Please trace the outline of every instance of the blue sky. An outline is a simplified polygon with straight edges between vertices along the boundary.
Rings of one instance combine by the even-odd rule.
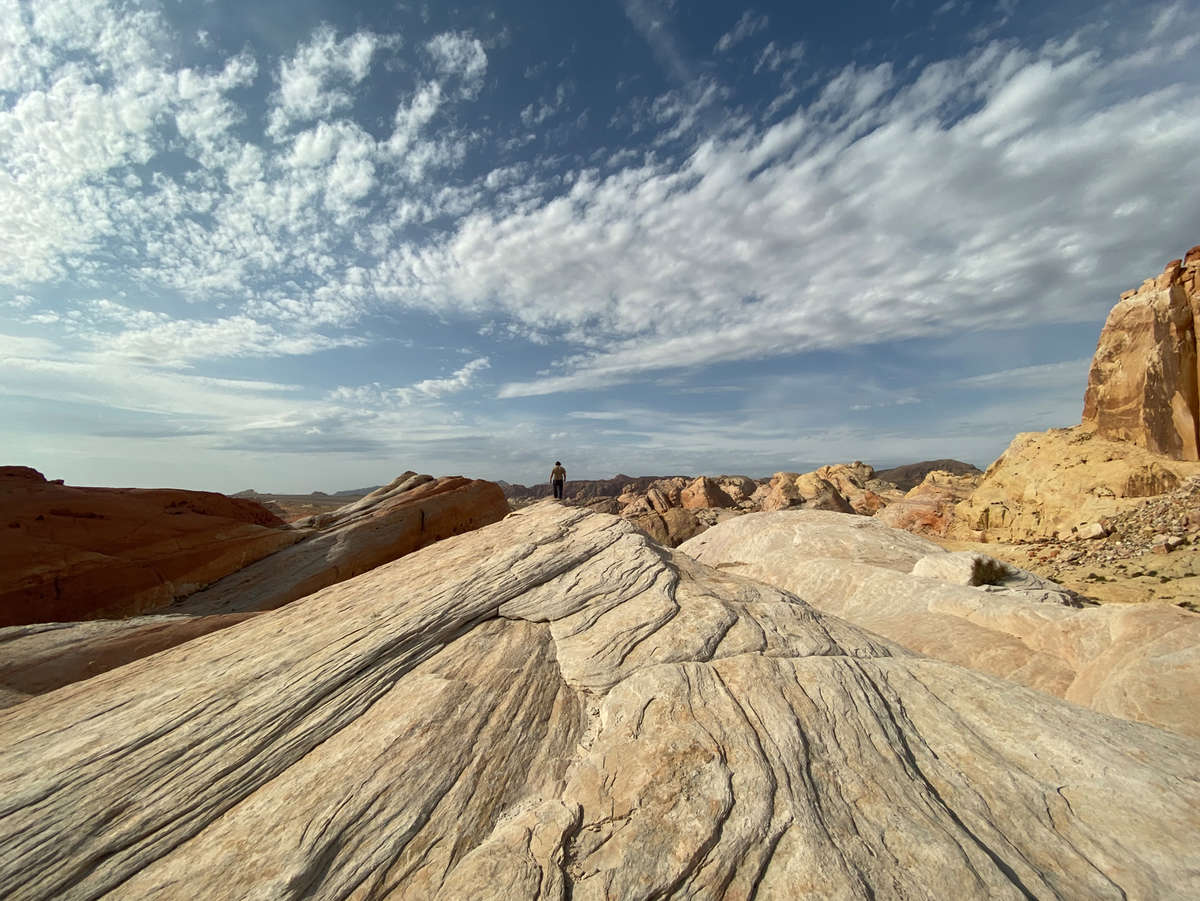
[[[734,4],[661,0],[481,4],[0,0],[0,415],[5,423],[2,458],[75,483],[328,492],[386,481],[404,469],[536,482],[561,458],[574,478],[661,473],[767,473],[857,458],[880,466],[947,455],[987,465],[1017,432],[1078,422],[1089,357],[1116,297],[1200,240],[1197,153],[1200,142],[1200,5],[1194,0],[1104,3],[991,0]]]

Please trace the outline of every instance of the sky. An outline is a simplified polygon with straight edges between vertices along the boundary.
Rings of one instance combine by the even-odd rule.
[[[1090,358],[1107,312],[1121,294],[1200,241],[1200,1],[913,0],[727,3],[679,0],[465,3],[178,0],[0,0],[0,463],[29,465],[71,484],[301,492],[380,485],[406,470],[536,483],[561,459],[571,479],[650,474],[766,474],[858,459],[879,467],[948,456],[987,466],[1017,433],[1078,423]]]

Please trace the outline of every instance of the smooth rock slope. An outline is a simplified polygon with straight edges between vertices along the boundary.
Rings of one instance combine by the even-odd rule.
[[[1086,534],[1086,530],[1143,503],[1145,499],[1170,492],[1200,472],[1200,463],[1173,460],[1150,452],[1130,442],[1107,440],[1085,425],[1067,429],[1018,434],[1000,458],[993,462],[972,494],[955,506],[954,521],[948,531],[953,536],[971,540],[1019,542],[1048,536],[1066,540]]]
[[[982,555],[950,553],[921,537],[885,526],[878,520],[820,511],[798,511],[752,514],[722,523],[681,545],[679,550],[721,570],[755,578],[797,594],[818,609],[846,619],[920,653],[992,674],[1112,715],[1165,727],[1186,735],[1200,736],[1200,615],[1167,605],[1076,607],[1072,596],[1051,582]]]
[[[240,570],[175,605],[171,612],[206,615],[273,609],[443,539],[501,520],[510,510],[501,488],[492,482],[455,476],[438,478],[409,471],[396,478],[390,484],[332,512],[297,521],[296,526],[318,530],[301,543]]]
[[[575,898],[1182,898],[1200,895],[1200,754],[1194,742],[1147,726],[1116,720],[943,662],[913,656],[763,584],[722,573],[655,545],[619,518],[543,503],[494,525],[437,544],[284,607],[0,712],[0,896],[8,898]]]

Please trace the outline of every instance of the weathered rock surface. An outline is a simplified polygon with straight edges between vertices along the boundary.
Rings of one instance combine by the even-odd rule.
[[[981,555],[951,554],[919,536],[885,527],[879,520],[804,510],[747,515],[724,523],[681,545],[680,550],[708,564],[792,591],[822,611],[837,615],[919,652],[1011,680],[1111,715],[1162,726],[1190,736],[1200,736],[1200,615],[1167,606],[1073,608],[1074,598],[1051,582]],[[973,587],[964,583],[986,581],[994,583]]]
[[[912,488],[902,498],[892,501],[873,515],[889,526],[921,534],[946,535],[954,521],[954,513],[956,505],[969,498],[979,484],[982,473],[957,475],[946,471],[935,471],[928,472],[920,484]]]
[[[740,503],[748,500],[758,487],[758,482],[748,476],[734,475],[720,475],[714,479],[723,492],[735,503]]]
[[[679,499],[680,506],[686,509],[729,508],[736,506],[734,502],[712,478],[701,476],[690,483],[680,492]]]
[[[1133,443],[1153,453],[1179,460],[1200,461],[1200,357],[1197,350],[1197,329],[1200,318],[1200,247],[1195,247],[1184,260],[1173,260],[1157,279],[1148,279],[1139,290],[1126,292],[1107,317],[1090,370],[1083,412],[1083,423],[1092,425],[1101,437]]]
[[[244,568],[174,606],[172,612],[204,615],[273,609],[443,539],[498,521],[508,514],[510,508],[498,484],[456,476],[438,478],[406,472],[388,485],[336,511],[296,523],[321,530],[308,536],[303,542]]]
[[[1017,542],[1043,537],[1069,538],[1085,527],[1141,504],[1144,498],[1170,492],[1192,475],[1200,475],[1200,464],[1171,460],[1126,441],[1111,441],[1098,436],[1088,427],[1018,434],[1003,455],[990,466],[975,491],[955,508],[954,521],[948,533],[968,540]]]
[[[848,501],[832,483],[813,472],[803,474],[787,472],[779,472],[774,475],[760,497],[760,511],[770,511],[793,508],[803,508],[851,513],[853,509]]]
[[[305,533],[286,528],[280,520],[253,501],[229,498],[215,493],[166,489],[87,488],[46,481],[40,473],[27,467],[0,467],[0,626],[134,614],[161,607],[300,539]]]
[[[1194,742],[1148,727],[1115,720],[937,660],[913,657],[765,585],[726,575],[654,546],[621,520],[547,504],[423,550],[277,610],[0,712],[0,895],[9,898],[327,898],[941,897],[1193,897],[1200,893],[1200,754]]]
[[[0,707],[16,703],[31,695],[41,694],[71,683],[80,681],[244,620],[254,613],[201,617],[166,615],[134,617],[121,620],[99,620],[76,623],[54,623],[0,628]]]
[[[859,461],[848,464],[834,464],[821,467],[815,471],[814,475],[832,484],[846,500],[854,512],[864,515],[873,515],[891,502],[899,499],[904,495],[895,486],[878,479],[873,468]]]

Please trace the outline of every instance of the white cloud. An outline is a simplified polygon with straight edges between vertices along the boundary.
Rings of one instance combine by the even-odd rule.
[[[764,70],[775,72],[787,65],[799,63],[803,59],[805,52],[805,47],[803,43],[797,43],[785,48],[779,46],[772,40],[763,49],[759,54],[753,71],[757,74]]]
[[[687,85],[696,79],[695,70],[681,46],[680,42],[671,28],[672,3],[661,0],[623,0],[624,9],[627,17],[650,47],[659,63],[676,82]]]
[[[196,361],[249,356],[264,357],[310,354],[337,347],[361,345],[364,340],[353,337],[329,337],[309,331],[282,331],[243,314],[213,321],[185,320],[158,320],[150,324],[113,333],[90,333],[89,338],[103,356],[157,366],[186,366]]]
[[[682,165],[668,158],[611,172],[576,171],[561,194],[535,206],[472,211],[439,246],[394,250],[377,273],[383,294],[409,304],[495,317],[563,342],[568,349],[551,374],[502,386],[506,398],[619,384],[661,369],[975,330],[1096,319],[1114,300],[1117,280],[1155,265],[1195,226],[1194,212],[1176,202],[1172,173],[1186,171],[1200,142],[1200,102],[1186,76],[1084,46],[1063,58],[1059,45],[1038,53],[992,43],[961,58],[935,62],[902,79],[888,66],[844,69],[827,83],[815,103],[768,127],[735,124],[700,142]],[[1120,232],[1109,227],[1116,209],[1125,210]],[[571,344],[589,336],[593,350]],[[1146,79],[1157,79],[1158,89],[1145,92]]]
[[[482,87],[487,68],[487,53],[479,40],[464,32],[446,32],[436,36],[427,42],[426,49],[435,63],[438,73],[444,77],[455,79],[459,82],[459,92],[463,98],[474,98]]]
[[[332,27],[324,26],[316,31],[310,41],[298,48],[294,56],[281,62],[277,76],[278,86],[270,116],[268,132],[280,140],[294,123],[310,121],[349,109],[354,101],[351,89],[363,81],[370,70],[373,54],[382,46],[395,44],[395,38],[384,38],[369,31],[359,31],[339,41]]]
[[[755,14],[752,10],[746,10],[730,32],[723,34],[716,44],[714,50],[719,53],[726,53],[738,44],[767,27],[769,21],[767,16]]]
[[[475,384],[477,374],[489,368],[491,363],[487,357],[472,360],[456,371],[448,378],[423,380],[414,384],[409,391],[433,398],[438,398],[451,394],[460,392]]]
[[[1016,391],[1036,389],[1062,389],[1078,392],[1081,399],[1091,361],[1090,357],[1081,359],[996,371],[959,379],[957,384],[965,387],[1000,388],[1009,391]]]
[[[542,98],[535,104],[529,104],[521,110],[520,118],[525,127],[534,127],[567,109],[567,100],[574,89],[573,83],[561,83],[557,87],[553,98]]]

